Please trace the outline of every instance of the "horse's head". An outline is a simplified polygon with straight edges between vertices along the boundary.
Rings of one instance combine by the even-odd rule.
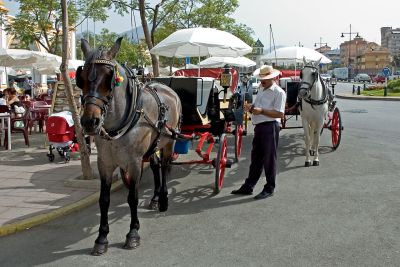
[[[81,117],[81,123],[83,128],[87,134],[92,135],[99,133],[104,122],[104,118],[106,114],[113,96],[113,92],[119,77],[118,67],[117,63],[114,59],[120,48],[122,37],[117,39],[117,40],[111,49],[107,51],[102,47],[93,51],[86,40],[82,39],[81,48],[85,57],[85,63],[83,67],[79,67],[76,73],[76,82],[78,87],[82,89],[83,97],[83,113]]]
[[[319,64],[321,60],[320,58],[317,62],[316,62],[311,61],[307,62],[304,56],[303,58],[304,66],[301,72],[300,76],[301,80],[300,89],[299,93],[301,97],[308,95],[315,84],[320,79],[319,74]]]

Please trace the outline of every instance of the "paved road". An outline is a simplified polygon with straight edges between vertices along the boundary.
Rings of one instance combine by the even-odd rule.
[[[360,101],[338,99],[338,106],[341,111],[345,129],[340,147],[335,151],[330,150],[330,132],[323,132],[319,167],[304,168],[302,129],[286,129],[282,131],[280,146],[280,171],[275,197],[261,201],[255,201],[250,197],[238,197],[229,194],[231,190],[239,186],[246,175],[249,161],[250,136],[244,139],[244,151],[240,163],[228,171],[222,192],[216,196],[212,194],[214,170],[204,166],[174,166],[169,184],[170,192],[170,208],[166,215],[144,209],[150,196],[152,184],[147,174],[144,178],[140,202],[140,211],[142,246],[134,251],[128,251],[121,249],[129,224],[126,189],[113,193],[110,211],[110,247],[107,256],[93,257],[88,254],[96,237],[99,220],[98,207],[94,206],[41,226],[0,239],[0,262],[5,266],[224,266],[399,266],[400,258],[400,182],[398,175],[400,164],[398,157],[400,125],[398,118],[398,102]],[[261,182],[254,191],[262,190]],[[292,126],[297,121],[289,121]]]

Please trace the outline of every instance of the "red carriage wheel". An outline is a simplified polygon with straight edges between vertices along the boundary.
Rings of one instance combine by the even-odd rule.
[[[241,152],[242,144],[243,131],[244,133],[243,125],[236,125],[235,134],[235,159],[238,163]]]
[[[332,115],[331,128],[330,126],[332,137],[332,147],[334,150],[337,149],[340,144],[341,138],[341,134],[343,129],[341,117],[339,110],[336,106],[335,108]]]
[[[227,141],[226,134],[222,134],[220,137],[219,142],[219,147],[215,164],[216,171],[215,172],[215,186],[214,191],[215,193],[219,193],[222,187],[224,179],[225,172],[227,161]]]

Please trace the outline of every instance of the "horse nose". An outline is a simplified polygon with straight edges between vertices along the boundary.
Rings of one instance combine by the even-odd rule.
[[[81,117],[81,124],[86,131],[89,132],[93,132],[100,124],[100,118],[93,118],[85,117]]]

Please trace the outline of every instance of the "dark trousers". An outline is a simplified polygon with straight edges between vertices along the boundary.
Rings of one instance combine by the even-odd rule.
[[[245,185],[249,186],[250,188],[254,188],[260,177],[264,168],[267,183],[263,189],[269,192],[273,192],[275,187],[275,183],[277,168],[277,150],[279,138],[279,132],[280,130],[279,123],[275,121],[272,122],[267,122],[261,123],[256,125],[254,131],[254,136],[252,146],[251,157],[251,161],[249,173],[248,177],[245,181]]]

